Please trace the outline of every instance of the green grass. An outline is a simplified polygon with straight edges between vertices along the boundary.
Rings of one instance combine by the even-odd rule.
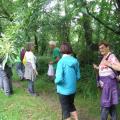
[[[40,96],[34,97],[30,96],[27,92],[26,90],[27,86],[27,81],[22,81],[24,82],[19,81],[19,80],[16,74],[15,73],[13,78],[14,80],[14,95],[10,96],[11,97],[6,97],[3,92],[0,92],[0,120],[61,120],[61,112],[58,97],[56,93],[55,87],[53,83],[49,80],[48,79],[46,75],[42,75],[38,77],[36,82],[35,84],[36,90],[39,95]],[[99,99],[97,98],[87,98],[86,96],[80,95],[82,94],[78,91],[77,95],[76,96],[75,103],[77,107],[78,112],[81,119],[79,120],[99,120],[100,118],[100,110]]]
[[[42,95],[41,96],[35,97],[30,96],[27,92],[27,81],[22,81],[24,82],[19,81],[19,80],[16,74],[15,73],[13,78],[14,80],[14,95],[10,96],[11,97],[6,97],[3,92],[0,92],[0,120],[57,120],[58,116],[58,115],[55,110],[52,109],[50,104],[48,103],[46,99],[48,96],[51,89],[52,88],[54,88],[54,84],[46,80],[46,81],[42,78],[45,78],[45,76],[40,76],[36,82],[36,84],[35,84],[37,92],[40,92],[38,93]],[[51,92],[51,97],[57,98],[57,96],[54,91],[53,95]]]

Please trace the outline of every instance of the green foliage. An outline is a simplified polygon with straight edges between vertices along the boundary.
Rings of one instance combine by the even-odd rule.
[[[94,70],[92,69],[92,65],[87,65],[83,67],[81,67],[81,79],[79,83],[78,84],[78,90],[81,95],[83,95],[84,98],[95,98],[99,96],[98,87],[97,89],[96,82],[96,77],[95,79],[96,76]]]
[[[46,73],[47,74],[48,69],[48,65],[50,61],[50,58],[48,57],[43,57],[41,56],[37,58],[37,69],[39,74],[45,74]]]
[[[1,38],[0,39],[0,58],[5,56],[6,55],[11,56],[9,57],[14,57],[16,54],[16,50],[15,50],[13,42],[8,39],[8,38],[3,37]]]
[[[47,49],[46,45],[48,41],[52,39],[58,41],[59,44],[63,41],[68,41],[72,43],[76,44],[80,46],[84,44],[83,48],[81,49],[86,49],[90,46],[97,43],[101,40],[103,39],[107,40],[111,42],[114,42],[115,38],[120,39],[120,38],[117,33],[117,35],[116,36],[117,30],[119,33],[119,14],[117,4],[117,2],[113,2],[102,0],[101,1],[97,0],[96,1],[92,0],[91,1],[85,0],[75,0],[77,1],[71,0],[56,1],[54,0],[49,1],[43,0],[25,1],[21,0],[11,1],[3,0],[1,1],[0,12],[1,10],[0,17],[0,22],[1,30],[7,37],[12,39],[12,41],[15,41],[15,45],[16,47],[20,47],[24,46],[25,42],[30,41],[36,40],[36,45],[39,46],[35,48],[39,50],[37,50],[42,56],[45,52],[46,54]],[[87,18],[86,20],[85,18],[85,14]],[[87,40],[88,37],[91,40]],[[109,34],[113,36],[110,37]],[[79,50],[78,53],[79,55]]]
[[[81,70],[83,78],[81,82],[82,86],[80,89],[81,93],[85,96],[91,96],[97,95],[97,91],[95,85],[95,76],[93,71],[91,67],[87,66],[89,64],[90,66],[94,63],[98,63],[98,52],[97,48],[99,47],[97,45],[102,39],[111,43],[112,49],[115,54],[120,57],[120,26],[120,8],[119,4],[115,1],[97,0],[56,0],[1,0],[0,3],[0,52],[0,56],[6,53],[13,54],[17,50],[24,46],[26,42],[31,41],[35,41],[36,49],[38,56],[38,70],[40,74],[47,73],[49,57],[39,57],[40,56],[48,56],[48,41],[53,40],[57,41],[58,45],[59,45],[64,41],[70,42],[72,46],[80,61],[81,66],[85,68]],[[6,37],[1,37],[3,33]],[[87,75],[87,80],[85,79]]]
[[[50,83],[47,79],[46,75],[48,68],[48,64],[50,60],[48,56],[48,40],[56,40],[59,46],[63,41],[70,42],[72,46],[80,61],[81,67],[81,80],[78,84],[78,90],[76,102],[77,102],[78,108],[87,108],[88,114],[93,114],[95,118],[99,119],[97,110],[99,112],[98,100],[99,92],[96,86],[95,74],[92,68],[92,64],[98,62],[97,44],[102,40],[110,42],[113,51],[120,59],[120,3],[116,1],[106,0],[47,0],[1,0],[0,3],[0,57],[2,57],[6,54],[13,57],[16,56],[16,52],[22,47],[26,45],[24,44],[29,41],[35,41],[37,56],[38,54],[37,67],[38,71],[40,75],[36,83],[36,87],[38,92],[45,94],[47,93],[48,98],[46,99],[46,95],[41,97],[45,97],[45,100],[38,98],[34,98],[27,96],[24,90],[27,85],[27,81],[22,83],[22,88],[15,87],[16,92],[14,96],[10,98],[5,98],[1,92],[0,97],[4,99],[0,99],[1,106],[0,109],[0,120],[15,120],[22,119],[20,120],[33,119],[48,119],[48,115],[50,120],[55,120],[59,117],[59,113],[58,108],[55,107],[54,111],[52,110],[54,105],[51,108],[47,100],[52,96],[56,103],[57,96],[54,93],[54,85]],[[13,79],[18,80],[17,76],[14,76]],[[45,56],[44,58],[40,55]],[[40,106],[40,109],[37,107]]]

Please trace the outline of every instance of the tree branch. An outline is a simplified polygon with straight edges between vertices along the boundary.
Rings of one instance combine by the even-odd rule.
[[[13,19],[6,16],[0,16],[0,18],[6,19],[12,22],[13,20]]]
[[[119,10],[120,10],[120,0],[116,0],[117,5]]]
[[[105,27],[111,31],[118,35],[120,35],[120,31],[118,29],[118,31],[112,28],[102,21],[91,13],[89,11],[87,7],[86,10],[87,8],[87,13],[93,18]]]
[[[6,15],[1,17],[0,15],[0,18],[5,18],[10,21],[12,22],[13,20],[9,13],[7,12],[5,8],[1,5],[1,7],[3,15]]]
[[[4,16],[0,16],[0,18],[3,18],[8,19],[8,17]]]

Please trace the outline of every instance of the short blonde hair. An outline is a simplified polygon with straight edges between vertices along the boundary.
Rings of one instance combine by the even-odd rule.
[[[56,46],[56,41],[49,41],[49,45],[53,45]]]

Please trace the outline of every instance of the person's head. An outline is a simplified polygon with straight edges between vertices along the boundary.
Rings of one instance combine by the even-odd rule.
[[[100,43],[99,44],[99,48],[100,54],[104,56],[105,55],[107,55],[110,51],[110,47],[108,43],[106,42],[102,42]]]
[[[66,42],[62,43],[62,44],[60,48],[61,53],[64,54],[72,54],[73,52],[72,48],[70,44]]]
[[[23,47],[21,47],[21,50],[25,48]]]
[[[54,41],[49,41],[49,46],[52,50],[53,49],[56,47],[56,42]]]
[[[26,49],[23,47],[22,46],[21,51],[24,51]]]
[[[26,46],[26,51],[33,51],[34,50],[34,46],[35,46],[33,42],[28,42]]]

